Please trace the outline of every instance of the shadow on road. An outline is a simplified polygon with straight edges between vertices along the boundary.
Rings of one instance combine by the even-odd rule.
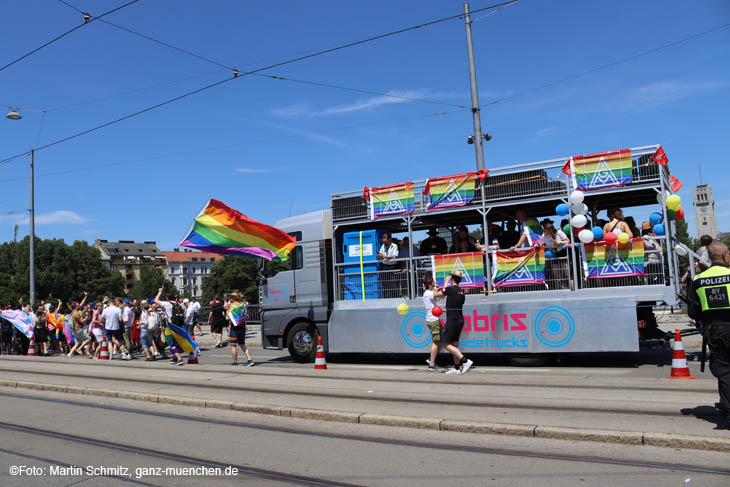
[[[694,408],[687,408],[681,409],[681,413],[687,416],[692,415],[699,419],[712,423],[716,425],[715,430],[730,430],[730,420],[722,417],[715,407],[706,405],[702,405]]]

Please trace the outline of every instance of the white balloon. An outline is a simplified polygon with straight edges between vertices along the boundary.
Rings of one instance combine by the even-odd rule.
[[[583,215],[579,214],[572,217],[571,221],[571,225],[575,228],[581,228],[587,225],[587,218]]]
[[[661,193],[657,193],[657,201],[660,205],[663,204],[662,197]],[[665,193],[665,200],[672,194],[671,192],[667,190]]]
[[[574,215],[578,215],[579,214],[583,215],[587,214],[589,209],[585,203],[579,203],[577,204],[572,204],[570,207],[571,211]]]
[[[583,202],[584,200],[584,194],[583,192],[579,190],[575,190],[570,194],[569,198],[571,203],[574,204],[579,204]]]
[[[591,243],[594,239],[594,235],[592,231],[587,229],[583,230],[581,230],[578,235],[579,240],[583,243],[586,244]]]
[[[682,245],[678,245],[676,246],[675,247],[675,251],[677,255],[682,256],[686,256],[688,253],[687,249]]]

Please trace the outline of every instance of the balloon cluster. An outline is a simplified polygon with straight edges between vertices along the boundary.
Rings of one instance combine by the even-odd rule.
[[[681,197],[668,191],[663,196],[660,192],[657,196],[657,203],[666,205],[666,213],[668,221],[678,221],[684,219],[684,211],[681,207]],[[657,212],[650,215],[650,221],[654,234],[658,236],[664,236],[666,232],[663,215]]]
[[[573,216],[568,224],[566,224],[562,229],[566,234],[573,229],[573,234],[582,242],[587,244],[603,238],[603,230],[599,227],[587,228],[588,222],[587,214],[589,209],[584,202],[585,194],[579,190],[575,190],[569,196],[569,200],[570,204],[562,203],[556,207],[556,214],[560,216],[565,216],[572,212]]]

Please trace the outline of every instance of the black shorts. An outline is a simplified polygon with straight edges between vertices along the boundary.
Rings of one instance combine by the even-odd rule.
[[[442,333],[442,342],[449,343],[458,342],[464,325],[464,319],[461,313],[457,315],[447,316],[446,324],[444,329]]]
[[[211,324],[211,332],[214,333],[218,333],[218,334],[222,333],[223,328],[225,324],[225,322],[220,321],[216,323],[215,322]]]
[[[235,346],[236,343],[243,345],[245,344],[246,333],[245,332],[245,326],[238,326],[236,327],[231,327],[229,334],[229,341]]]

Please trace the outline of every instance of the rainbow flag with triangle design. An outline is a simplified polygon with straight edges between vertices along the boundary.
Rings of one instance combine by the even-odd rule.
[[[424,191],[429,197],[429,201],[427,209],[429,211],[453,207],[458,207],[468,205],[473,200],[475,191],[475,172],[454,175],[434,178],[428,178]]]
[[[458,270],[462,272],[462,279],[459,286],[464,289],[484,288],[484,267],[482,259],[482,254],[479,252],[448,254],[431,256],[431,260],[433,272],[433,277],[438,286],[444,286],[445,277]]]
[[[402,214],[409,214],[413,212],[415,208],[415,195],[413,182],[406,182],[386,186],[369,188],[368,192],[370,203],[370,215],[373,220],[379,217]]]
[[[631,184],[633,179],[633,173],[632,154],[630,148],[621,150],[571,157],[570,166],[575,189],[586,191],[616,187]]]
[[[644,257],[644,239],[638,236],[626,244],[618,244],[610,246],[605,243],[599,243],[585,244],[583,255],[584,270],[586,277],[594,279],[635,276],[645,276]]]
[[[493,282],[495,287],[508,287],[534,285],[541,285],[545,283],[545,251],[544,247],[535,247],[531,249],[519,251],[495,251],[492,255],[493,269],[494,267]]]

